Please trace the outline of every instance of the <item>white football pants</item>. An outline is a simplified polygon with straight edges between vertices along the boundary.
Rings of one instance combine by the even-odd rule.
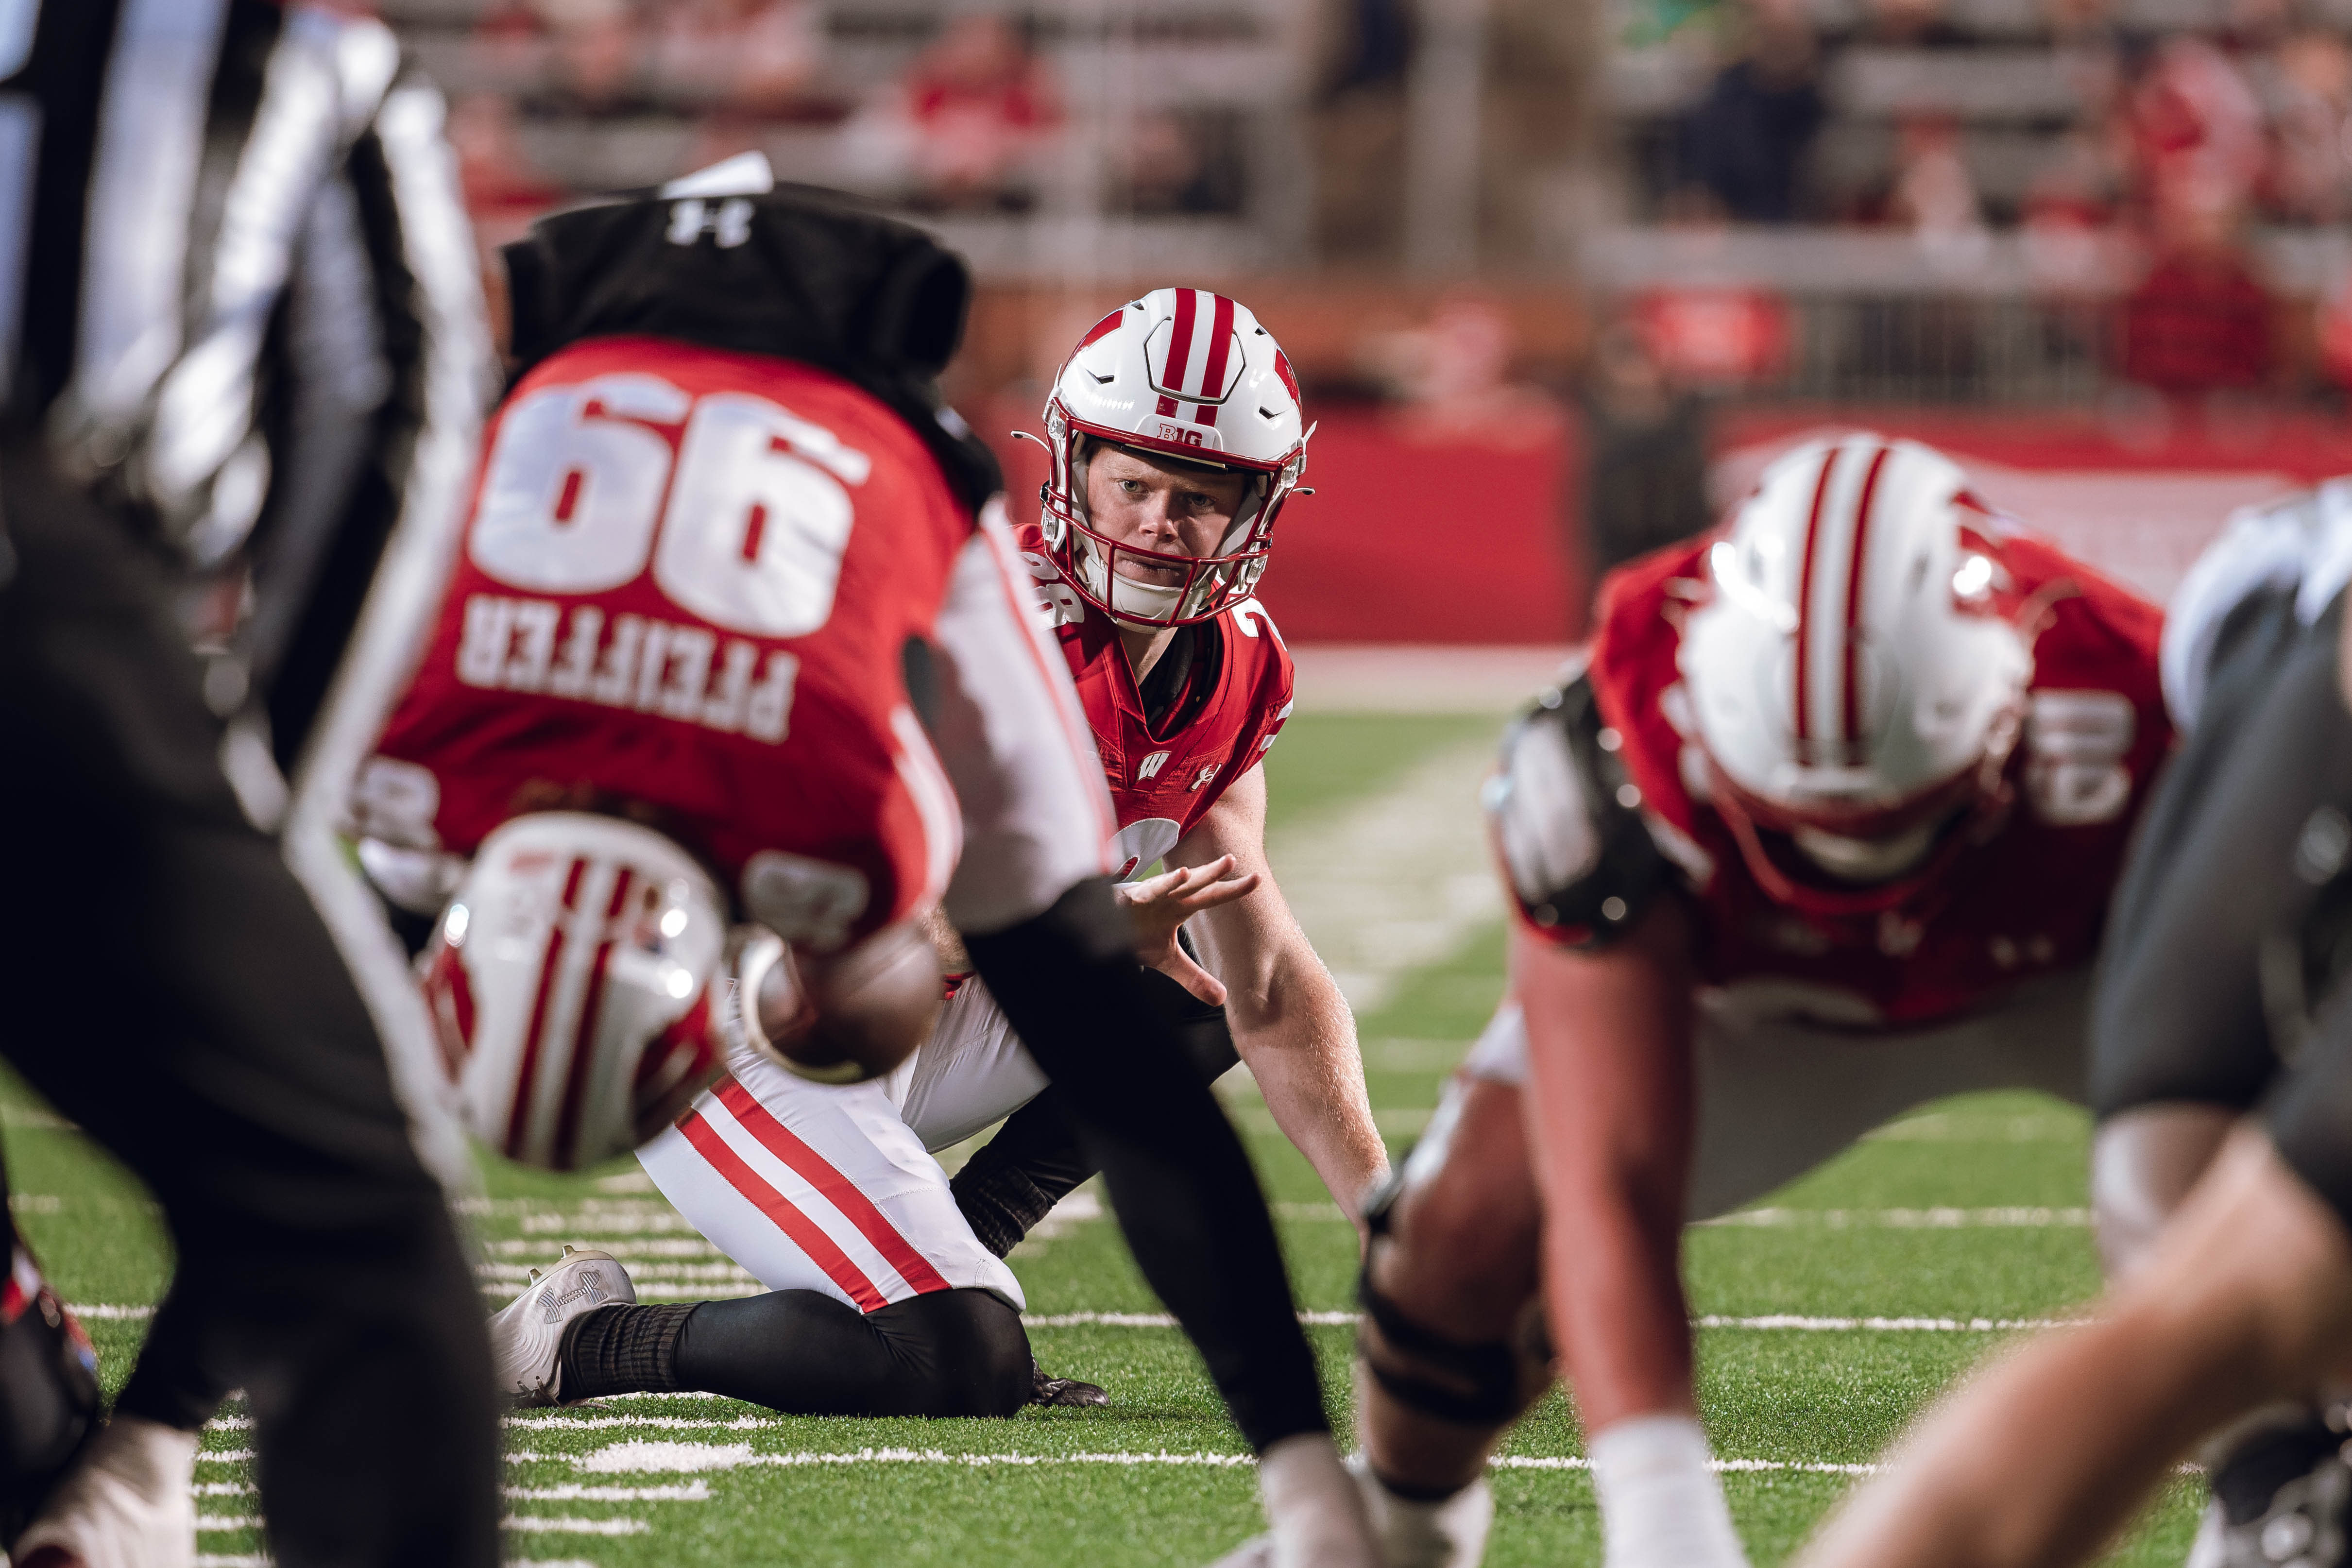
[[[677,1123],[639,1150],[640,1163],[666,1196],[698,1231],[770,1289],[811,1289],[829,1294],[862,1311],[944,1288],[982,1288],[1021,1308],[1026,1300],[1011,1269],[979,1242],[955,1204],[946,1173],[931,1154],[992,1124],[1034,1097],[1047,1082],[976,976],[959,988],[928,1041],[893,1074],[863,1084],[828,1087],[800,1079],[744,1047],[730,1053],[728,1076],[699,1096]]]
[[[1830,1158],[1891,1118],[1927,1100],[1974,1090],[2028,1088],[2084,1104],[2089,974],[2088,967],[2023,988],[1998,1007],[1948,1024],[1903,1030],[1829,1027],[1811,1021],[1746,1014],[1724,996],[1703,997],[1696,1027],[1697,1130],[1687,1217],[1710,1219],[1748,1204]],[[1508,1001],[1472,1047],[1461,1068],[1467,1076],[1524,1086],[1528,1040],[1519,1005]]]

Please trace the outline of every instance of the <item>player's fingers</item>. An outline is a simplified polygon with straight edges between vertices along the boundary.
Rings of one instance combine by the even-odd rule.
[[[1187,885],[1189,868],[1179,868],[1153,877],[1125,884],[1121,890],[1123,897],[1130,903],[1152,903]]]
[[[1226,987],[1178,947],[1171,945],[1166,959],[1157,966],[1199,1000],[1210,1005],[1223,1005],[1226,998]]]
[[[1192,891],[1183,898],[1183,907],[1188,914],[1234,902],[1255,890],[1261,881],[1257,873],[1249,873],[1240,877],[1228,879]]]

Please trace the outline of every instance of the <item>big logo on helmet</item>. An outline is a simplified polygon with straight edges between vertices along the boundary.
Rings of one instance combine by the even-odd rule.
[[[1156,427],[1159,438],[1181,444],[1197,447],[1204,445],[1202,431],[1162,423]]]

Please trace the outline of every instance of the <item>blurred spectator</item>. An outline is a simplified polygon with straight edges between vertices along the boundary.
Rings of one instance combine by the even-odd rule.
[[[2237,67],[2219,48],[2201,39],[2182,36],[2165,40],[2130,97],[2128,110],[2134,158],[2151,224],[2162,233],[2198,237],[2192,244],[2207,245],[2213,231],[2234,231],[2264,171],[2267,153],[2264,121],[2260,103]]]
[[[1966,35],[1954,27],[1948,16],[1946,0],[1866,0],[1862,37],[1869,42],[1888,47],[1941,47],[1968,42]]]
[[[1789,222],[1797,216],[1797,188],[1803,160],[1826,112],[1818,82],[1816,41],[1799,0],[1747,0],[1744,49],[1725,68],[1679,128],[1681,174],[1731,218],[1754,222]]]
[[[1973,244],[1980,248],[1985,237],[1981,208],[1974,181],[1962,156],[1958,125],[1946,116],[1915,116],[1902,123],[1898,139],[1897,168],[1888,200],[1888,220],[1909,229],[1926,242],[1937,245]]]
[[[567,196],[570,192],[538,170],[520,142],[514,104],[501,96],[476,93],[457,100],[450,110],[447,136],[457,155],[463,198],[481,245],[494,247],[521,237],[530,221]]]
[[[1231,121],[1158,110],[1139,115],[1129,136],[1112,150],[1110,206],[1145,215],[1231,213],[1242,207],[1242,170]]]
[[[2347,132],[2352,132],[2352,49],[2334,32],[2313,28],[2285,39],[2273,53],[2274,150],[2268,180],[2270,206],[2280,216],[2298,222],[2328,223],[2341,221],[2352,208],[2347,187],[2352,163],[2347,162]]]
[[[822,19],[811,0],[671,0],[658,9],[654,37],[655,76],[665,99],[720,105],[741,113],[766,118],[789,117],[802,109],[823,56]]]
[[[1645,331],[1630,320],[1607,328],[1595,342],[1581,401],[1585,429],[1581,500],[1581,552],[1591,564],[1584,582],[1593,589],[1606,572],[1622,563],[1701,531],[1715,521],[1706,488],[1710,447],[1706,404],[1690,389],[1679,387]],[[1571,537],[1571,557],[1580,552]]]
[[[1063,124],[1059,97],[1045,67],[1032,57],[1013,25],[1000,16],[978,12],[955,18],[914,63],[906,78],[853,124],[851,154],[871,180],[904,184],[910,199],[923,205],[949,208],[1024,208],[1034,201],[1038,159]]]
[[[617,113],[643,107],[646,83],[637,17],[630,0],[494,0],[476,26],[476,48],[497,77],[526,82],[525,106],[545,112]]]
[[[2123,301],[2122,369],[2126,380],[2175,395],[2261,387],[2270,380],[2273,368],[2270,296],[2249,267],[2223,215],[2210,210],[2177,213],[2159,237],[2156,257],[2147,279]]]

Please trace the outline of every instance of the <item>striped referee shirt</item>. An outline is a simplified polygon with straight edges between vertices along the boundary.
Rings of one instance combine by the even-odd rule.
[[[199,571],[245,557],[253,592],[233,658],[216,664],[208,694],[222,711],[266,702],[278,764],[289,770],[318,714],[372,575],[396,530],[443,535],[458,507],[482,408],[496,388],[477,262],[443,129],[444,105],[378,19],[324,5],[250,0],[0,0],[0,359],[10,426],[23,437],[37,428],[61,467]]]

